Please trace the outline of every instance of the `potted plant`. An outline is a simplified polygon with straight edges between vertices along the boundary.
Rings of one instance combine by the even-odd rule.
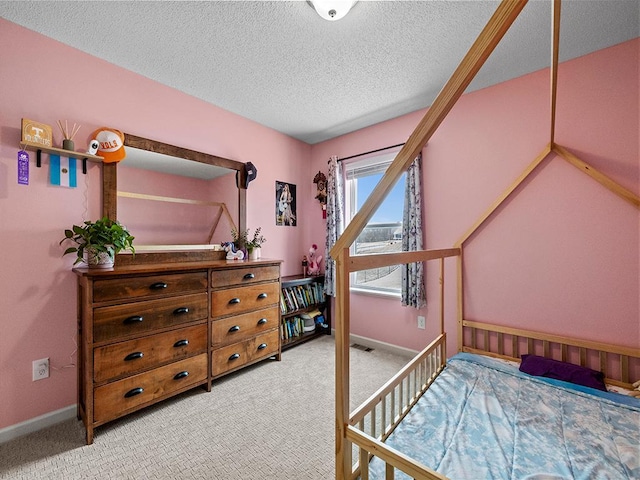
[[[120,251],[128,249],[135,253],[133,243],[134,237],[118,222],[105,217],[96,221],[86,221],[81,225],[73,225],[71,229],[65,229],[65,236],[59,244],[69,241],[78,245],[67,248],[63,254],[76,253],[77,257],[73,265],[75,265],[83,261],[91,268],[108,268],[113,267],[115,256]]]
[[[261,245],[267,241],[261,233],[261,227],[258,227],[254,232],[253,237],[249,241],[250,233],[250,229],[240,232],[236,229],[232,229],[232,238],[237,249],[245,250],[249,258],[253,260],[260,258]]]

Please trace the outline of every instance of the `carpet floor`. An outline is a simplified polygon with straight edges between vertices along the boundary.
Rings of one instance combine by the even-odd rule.
[[[334,338],[327,335],[283,352],[281,362],[267,360],[214,382],[210,393],[198,388],[95,429],[94,445],[86,446],[82,422],[72,419],[0,445],[0,479],[206,479],[247,480],[252,479],[327,480],[335,477],[334,445],[334,377]],[[400,369],[409,359],[378,349],[368,352],[351,347],[351,407],[356,407]]]

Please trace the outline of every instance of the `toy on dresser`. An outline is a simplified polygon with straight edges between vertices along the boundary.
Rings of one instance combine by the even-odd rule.
[[[228,260],[244,260],[244,252],[236,248],[235,244],[232,242],[222,243],[224,249],[227,253],[226,258]]]
[[[323,257],[321,256],[316,256],[317,248],[318,248],[316,244],[313,244],[309,250],[307,271],[309,275],[320,275],[320,263]]]

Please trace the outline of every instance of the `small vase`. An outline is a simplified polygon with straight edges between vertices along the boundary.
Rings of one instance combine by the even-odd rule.
[[[107,247],[107,251],[96,251],[92,249],[85,249],[84,256],[84,261],[88,266],[90,268],[113,268],[115,260],[115,253],[112,247]]]
[[[250,251],[249,256],[249,260],[255,260],[259,259],[260,248],[254,248]]]
[[[75,146],[73,141],[69,139],[63,139],[62,148],[65,150],[73,151],[75,150]]]

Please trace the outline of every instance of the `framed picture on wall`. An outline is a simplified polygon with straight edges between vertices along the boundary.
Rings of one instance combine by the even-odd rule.
[[[296,226],[296,185],[278,181],[276,181],[275,195],[276,225],[281,226]]]

